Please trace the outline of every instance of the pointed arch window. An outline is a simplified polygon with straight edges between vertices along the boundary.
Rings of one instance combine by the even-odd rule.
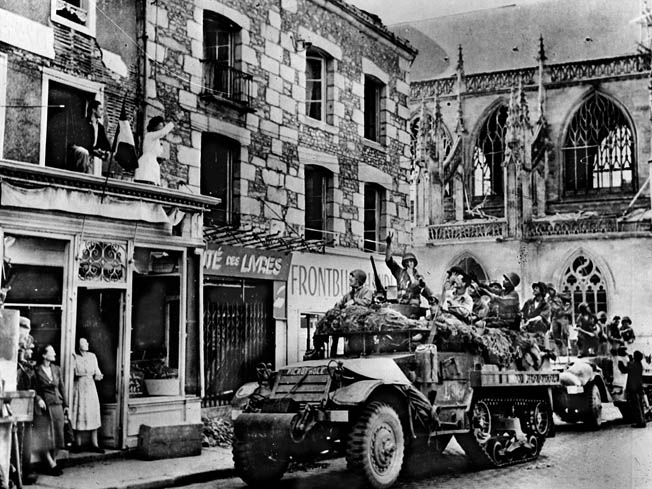
[[[501,105],[485,121],[477,137],[473,151],[472,159],[473,197],[492,196],[502,196],[504,191],[503,176],[503,164],[506,146],[505,142],[506,126],[508,110],[506,106]]]
[[[595,91],[582,105],[573,117],[567,131],[563,147],[564,189],[567,194],[579,194],[597,191],[631,192],[635,190],[635,156],[633,131],[628,119],[621,109],[612,100]]]
[[[602,272],[592,259],[584,255],[578,255],[565,270],[563,275],[561,289],[565,292],[570,294],[574,310],[577,314],[580,303],[587,303],[594,314],[600,311],[608,312],[608,297],[606,287],[606,282]]]
[[[472,276],[476,281],[481,282],[486,282],[488,278],[484,269],[478,261],[474,258],[470,256],[467,256],[462,258],[458,261],[456,266],[460,267],[466,274]]]

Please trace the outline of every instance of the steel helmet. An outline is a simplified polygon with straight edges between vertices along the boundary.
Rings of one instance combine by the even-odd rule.
[[[407,253],[405,253],[402,258],[402,263],[405,267],[406,262],[410,260],[413,260],[416,267],[418,263],[418,261],[416,257],[413,253],[409,252]]]
[[[503,275],[503,277],[507,279],[512,285],[515,289],[520,283],[520,278],[518,274],[514,272],[509,272]]]
[[[367,276],[366,272],[360,269],[356,269],[349,273],[349,274],[355,278],[360,286],[364,284],[366,282]]]

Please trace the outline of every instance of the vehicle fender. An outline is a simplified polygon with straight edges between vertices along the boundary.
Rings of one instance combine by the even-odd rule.
[[[335,404],[345,406],[354,406],[366,401],[376,388],[382,385],[385,385],[385,382],[375,379],[370,380],[362,380],[336,390],[331,395],[331,399]]]
[[[601,375],[595,375],[591,382],[597,385],[599,389],[601,397],[602,403],[612,402],[611,396],[607,388],[604,380]]]

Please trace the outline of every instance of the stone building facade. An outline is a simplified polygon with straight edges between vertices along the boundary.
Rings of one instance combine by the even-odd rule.
[[[407,126],[410,65],[417,51],[386,29],[376,17],[338,0],[291,0],[273,1],[225,0],[165,1],[147,3],[146,46],[145,119],[159,114],[175,122],[176,129],[166,141],[168,185],[222,200],[205,218],[205,235],[209,244],[204,267],[204,344],[205,406],[226,403],[235,387],[254,374],[254,366],[262,360],[279,365],[299,358],[311,333],[308,324],[335,301],[325,290],[344,295],[350,266],[370,270],[369,252],[382,252],[387,231],[394,230],[398,247],[411,244],[409,212],[410,137]],[[323,268],[307,270],[300,278],[295,267],[270,275],[246,267],[233,274],[234,265],[256,260],[286,264],[276,253],[308,253],[307,262]],[[249,351],[245,359],[223,356],[229,351]],[[354,260],[338,264],[343,255],[354,255]],[[254,257],[249,249],[263,249]],[[246,340],[238,335],[247,330]],[[337,268],[337,274],[323,271]]]
[[[643,347],[652,333],[647,319],[652,312],[649,302],[650,230],[649,156],[650,152],[649,58],[649,26],[638,1],[614,3],[600,0],[585,0],[571,4],[552,0],[535,4],[504,7],[393,26],[393,31],[409,40],[421,51],[413,67],[410,104],[416,174],[415,239],[422,244],[419,252],[432,271],[434,282],[441,281],[450,265],[461,264],[482,279],[498,279],[507,271],[516,271],[522,277],[521,300],[529,298],[531,282],[543,281],[571,294],[576,308],[582,301],[590,304],[594,312],[605,311],[610,316],[631,316]]]

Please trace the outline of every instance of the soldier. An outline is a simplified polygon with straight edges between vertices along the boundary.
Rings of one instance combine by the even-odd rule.
[[[470,283],[470,277],[459,267],[453,267],[448,272],[450,279],[451,287],[446,293],[442,306],[442,310],[450,313],[462,320],[468,323],[473,311],[473,301],[467,290]]]
[[[365,284],[367,276],[363,270],[357,269],[349,273],[349,284],[351,288],[347,294],[339,301],[335,305],[334,309],[343,309],[349,306],[356,305],[367,307],[371,305],[373,298],[373,292]],[[305,359],[323,358],[324,349],[328,336],[333,331],[326,331],[318,327],[314,334],[313,341],[314,349],[306,352]],[[334,335],[331,347],[330,355],[335,356],[337,352],[337,348],[339,337]]]
[[[545,300],[546,292],[546,285],[542,282],[537,282],[532,284],[533,298],[527,300],[524,304],[521,310],[523,321],[523,328],[529,332],[545,332],[549,330],[550,308],[549,303]]]
[[[643,385],[643,364],[642,366],[643,355],[640,351],[636,350],[626,366],[621,360],[618,363],[619,370],[623,373],[627,374],[626,389],[625,389],[628,402],[635,422],[632,426],[638,428],[644,428],[646,423],[643,411],[643,398],[644,394]]]
[[[568,346],[571,321],[572,316],[570,312],[561,310],[558,314],[555,321],[553,322],[551,332],[552,346],[554,351],[557,356],[563,356],[568,355]]]
[[[636,336],[632,327],[631,328],[632,322],[628,316],[624,316],[621,321],[620,332],[621,337],[625,344],[631,344],[636,340]]]
[[[402,266],[395,261],[392,255],[392,240],[393,236],[390,232],[386,238],[387,247],[386,245],[385,261],[392,274],[395,278],[397,282],[398,300],[399,304],[408,304],[419,307],[421,295],[427,299],[429,304],[433,304],[435,300],[422,275],[419,274],[416,268],[418,263],[416,256],[412,253],[405,253],[402,259]]]
[[[495,308],[496,317],[488,317],[483,321],[479,322],[481,326],[494,327],[503,327],[517,331],[520,327],[520,299],[518,293],[515,289],[520,283],[520,276],[514,272],[507,272],[503,277],[503,289],[501,294],[496,294],[486,287],[482,287],[487,295],[490,297]]]

